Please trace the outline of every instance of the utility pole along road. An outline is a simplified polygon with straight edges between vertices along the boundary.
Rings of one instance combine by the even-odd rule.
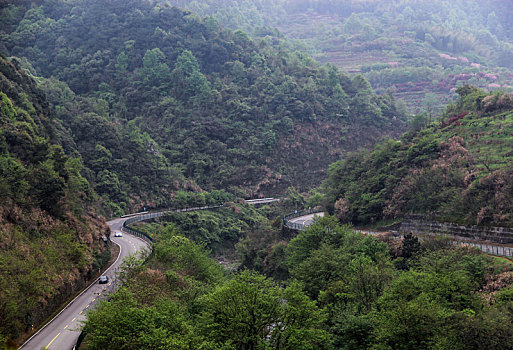
[[[108,291],[112,290],[116,271],[122,263],[124,258],[142,251],[144,248],[148,248],[148,243],[136,237],[126,233],[121,237],[114,237],[114,233],[121,231],[123,223],[128,218],[120,218],[108,222],[111,232],[111,240],[120,247],[120,252],[118,258],[104,274],[108,276],[109,280],[108,284],[99,284],[96,279],[90,286],[64,308],[61,312],[44,327],[20,347],[20,349],[27,350],[40,350],[45,347],[54,350],[68,350],[73,349],[80,334],[81,321],[85,321],[87,311],[92,308],[94,304],[101,300]]]

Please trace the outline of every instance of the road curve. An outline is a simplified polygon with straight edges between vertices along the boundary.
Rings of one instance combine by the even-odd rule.
[[[109,277],[109,284],[100,284],[96,281],[72,301],[55,317],[40,330],[22,345],[19,349],[28,350],[40,350],[45,347],[54,350],[66,350],[73,349],[80,334],[81,322],[86,320],[85,314],[107,293],[113,288],[112,282],[115,281],[115,275],[117,268],[123,263],[123,258],[136,253],[148,247],[148,242],[124,232],[122,237],[114,237],[114,233],[122,230],[123,224],[126,220],[143,213],[136,213],[123,218],[120,218],[107,222],[111,230],[111,240],[116,244],[120,246],[120,253],[117,260],[113,264],[104,274]],[[246,203],[251,205],[272,203],[280,200],[272,198],[246,200]],[[198,210],[203,208],[190,208],[194,210]]]
[[[40,350],[44,347],[55,350],[69,350],[73,348],[80,334],[81,322],[86,320],[85,314],[114,286],[112,284],[115,280],[115,272],[123,262],[123,258],[137,253],[148,247],[148,243],[136,237],[123,232],[123,237],[114,237],[114,233],[120,231],[124,222],[128,218],[120,218],[107,222],[112,232],[111,239],[115,244],[120,245],[120,253],[117,259],[109,269],[105,273],[109,278],[109,284],[100,284],[96,281],[69,304],[53,319],[43,328],[20,347],[20,349],[27,350]]]
[[[317,212],[319,213],[315,213],[298,217],[289,219],[290,222],[302,225],[305,227],[307,227],[313,223],[315,217],[322,217],[324,216],[324,212]]]

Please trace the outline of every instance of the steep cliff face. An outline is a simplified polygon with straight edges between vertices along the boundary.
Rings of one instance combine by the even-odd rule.
[[[2,320],[0,327],[0,343],[7,338],[16,339],[46,318],[67,298],[91,277],[92,269],[106,259],[108,248],[101,238],[108,234],[104,220],[95,213],[95,199],[88,182],[81,174],[82,163],[75,150],[65,154],[61,141],[71,137],[55,118],[54,112],[47,101],[44,92],[38,88],[35,80],[22,71],[17,63],[0,58],[0,277],[0,313]]]

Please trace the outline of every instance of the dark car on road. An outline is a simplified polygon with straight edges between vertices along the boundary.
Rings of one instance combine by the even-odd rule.
[[[99,282],[100,284],[104,284],[108,283],[108,277],[104,275],[102,275],[101,277],[100,275]]]

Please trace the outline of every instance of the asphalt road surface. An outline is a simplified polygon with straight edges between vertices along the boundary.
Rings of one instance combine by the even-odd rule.
[[[123,237],[114,237],[114,234],[121,231],[122,225],[126,218],[121,218],[107,222],[111,229],[111,240],[120,246],[120,253],[118,258],[108,270],[104,274],[108,276],[109,280],[108,284],[99,284],[97,280],[87,289],[62,310],[56,317],[19,348],[25,350],[40,350],[45,347],[54,350],[68,350],[73,349],[80,334],[81,322],[85,321],[87,312],[112,289],[115,282],[116,269],[122,264],[124,258],[130,255],[136,254],[148,247],[148,243],[134,236],[123,232]]]
[[[323,217],[324,216],[324,212],[318,212],[320,213],[315,213],[299,217],[290,219],[289,221],[293,223],[295,223],[303,225],[306,227],[312,224],[315,216],[319,217]]]
[[[137,253],[148,247],[148,243],[139,238],[124,232],[122,237],[114,237],[114,233],[122,231],[123,222],[130,218],[126,217],[117,219],[107,222],[111,230],[111,240],[120,246],[120,253],[118,258],[108,270],[103,274],[108,276],[109,280],[109,284],[99,284],[97,280],[72,301],[53,319],[43,328],[22,345],[19,349],[28,350],[40,350],[45,347],[52,350],[68,350],[73,349],[80,334],[80,330],[82,323],[86,318],[86,313],[108,293],[113,290],[115,279],[116,271],[123,262],[123,258]],[[280,200],[268,197],[263,199],[249,200],[247,204],[265,204]]]

